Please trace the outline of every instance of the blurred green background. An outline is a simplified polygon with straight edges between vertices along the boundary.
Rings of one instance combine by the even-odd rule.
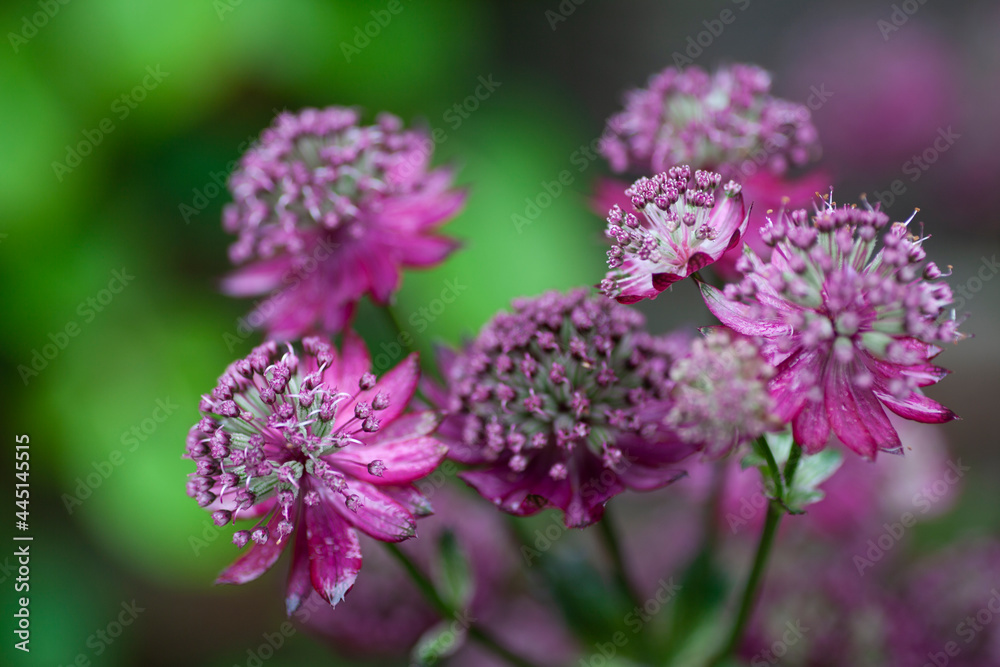
[[[367,39],[358,36],[388,2],[217,0],[49,2],[6,2],[0,12],[5,44],[0,45],[0,304],[5,315],[0,356],[3,367],[3,488],[11,487],[14,435],[31,437],[32,651],[29,657],[11,648],[12,548],[0,548],[4,664],[69,665],[81,654],[97,665],[231,665],[282,622],[281,573],[248,587],[216,589],[209,582],[234,553],[227,533],[219,534],[183,490],[190,463],[180,458],[187,429],[197,418],[197,401],[227,365],[260,339],[233,339],[250,304],[221,296],[215,282],[229,268],[219,212],[229,196],[215,185],[244,147],[282,109],[338,104],[362,107],[371,119],[381,109],[446,133],[434,161],[458,166],[458,182],[471,188],[467,208],[447,229],[467,245],[439,268],[407,275],[394,309],[426,353],[434,340],[458,341],[517,295],[598,282],[603,272],[603,221],[586,207],[593,181],[608,168],[579,151],[599,135],[605,117],[620,107],[621,93],[664,65],[725,8],[748,8],[695,59],[703,67],[736,60],[756,62],[775,72],[778,92],[804,102],[809,88],[790,84],[800,54],[823,61],[803,35],[832,18],[847,18],[888,58],[905,35],[884,40],[876,21],[891,15],[891,6],[847,3],[820,11],[792,2],[538,2],[410,2]],[[993,151],[1000,152],[996,134],[976,136],[976,118],[995,118],[997,12],[986,2],[923,6],[899,31],[932,32],[956,65],[953,121],[964,139],[900,198],[893,213],[917,204],[933,238],[930,257],[955,267],[954,284],[966,284],[999,248]],[[993,531],[998,524],[995,406],[1000,372],[1000,279],[986,279],[965,308],[974,314],[965,328],[978,335],[940,358],[956,374],[930,392],[966,418],[946,429],[952,447],[974,465],[959,513],[930,533],[940,543],[966,530]],[[656,328],[709,321],[692,288],[683,284],[674,294],[643,306]],[[835,169],[842,198],[886,188],[901,172],[899,161],[862,175]],[[269,665],[332,664],[324,647],[297,634]],[[572,185],[521,230],[512,221],[566,168],[573,173]],[[132,600],[145,610],[107,650],[90,638]],[[363,308],[360,323],[374,352],[391,348],[392,333],[378,312]],[[462,115],[455,111],[478,86],[480,76],[500,83],[493,93]],[[448,280],[464,287],[453,304],[426,316]],[[968,194],[969,180],[993,185],[979,200]],[[918,151],[934,137],[915,136]]]

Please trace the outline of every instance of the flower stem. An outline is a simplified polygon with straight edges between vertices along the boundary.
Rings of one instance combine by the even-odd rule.
[[[417,566],[395,543],[384,543],[388,551],[401,565],[427,600],[443,618],[454,618],[458,617],[460,610],[455,609],[440,595],[432,582]],[[484,629],[474,625],[470,625],[467,630],[468,634],[486,648],[511,664],[520,667],[537,667],[534,663],[506,648]]]
[[[627,569],[619,541],[607,509],[604,516],[598,523],[602,540],[612,562],[616,582],[621,592],[633,606],[641,608],[643,604],[628,578]]]
[[[781,473],[766,440],[761,438],[754,444],[758,451],[764,455],[775,482],[777,499],[769,500],[765,521],[751,570],[742,594],[737,616],[725,644],[709,665],[718,665],[737,648],[752,613],[781,518],[787,511],[784,503],[786,491],[792,488],[793,479],[802,455],[801,447],[793,443],[783,470]]]
[[[784,509],[775,501],[771,501],[768,506],[765,522],[751,570],[741,598],[739,609],[728,639],[722,650],[718,652],[711,664],[716,665],[733,652],[741,639],[754,607],[759,586],[762,580],[766,565],[774,540],[780,520],[784,513]]]

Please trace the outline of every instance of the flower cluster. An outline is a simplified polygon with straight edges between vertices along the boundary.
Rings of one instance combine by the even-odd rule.
[[[674,164],[688,163],[698,167],[724,170],[731,176],[744,160],[763,153],[770,171],[783,174],[789,164],[804,165],[819,153],[818,136],[806,106],[773,97],[770,93],[771,77],[766,71],[752,65],[731,65],[710,74],[698,67],[668,68],[651,77],[647,88],[634,90],[626,95],[625,109],[609,119],[601,151],[615,172],[662,172]]]
[[[333,606],[351,589],[363,562],[356,529],[377,540],[396,542],[415,536],[415,518],[429,513],[429,505],[411,483],[433,471],[445,455],[446,447],[430,436],[439,421],[431,411],[402,415],[419,381],[416,357],[411,356],[379,379],[369,372],[370,362],[363,341],[348,332],[341,353],[318,337],[304,339],[301,357],[290,344],[283,354],[274,341],[265,343],[228,368],[210,394],[204,395],[199,406],[204,416],[188,433],[187,454],[197,465],[188,482],[188,494],[213,513],[214,522],[220,527],[241,519],[258,519],[252,528],[236,530],[232,539],[240,549],[252,542],[249,550],[219,576],[218,583],[244,583],[257,578],[274,564],[288,543],[295,541],[286,603],[291,614],[313,589]]]
[[[235,200],[224,209],[223,227],[238,238],[229,250],[232,261],[248,265],[225,278],[222,289],[232,296],[251,296],[280,291],[281,297],[260,310],[260,318],[273,339],[293,338],[316,329],[329,333],[339,332],[350,319],[357,301],[367,292],[376,302],[385,304],[401,282],[400,268],[426,266],[441,262],[456,246],[455,241],[436,235],[433,230],[460,209],[465,195],[452,189],[449,170],[427,170],[433,144],[422,132],[404,130],[398,117],[383,113],[374,126],[360,126],[357,110],[332,107],[281,115],[242,158],[228,185]]]
[[[260,577],[292,543],[286,603],[289,614],[322,597],[329,605],[309,626],[360,653],[395,655],[416,644],[412,657],[431,662],[458,650],[467,635],[514,664],[530,664],[483,628],[435,630],[434,615],[453,617],[490,606],[525,624],[515,605],[497,605],[507,584],[504,537],[457,500],[430,528],[431,539],[391,551],[384,560],[404,565],[355,600],[356,615],[330,617],[357,580],[367,539],[396,544],[416,536],[416,519],[429,515],[429,487],[415,485],[447,458],[460,479],[502,511],[523,518],[550,507],[561,511],[566,528],[584,528],[604,519],[606,503],[620,493],[660,489],[696,470],[731,529],[758,519],[765,527],[726,650],[765,651],[774,615],[751,627],[751,638],[739,644],[780,517],[820,501],[842,457],[822,450],[834,437],[866,459],[904,448],[891,417],[938,424],[957,417],[921,392],[947,373],[931,363],[943,344],[961,340],[944,271],[926,258],[923,238],[876,208],[817,203],[814,212],[789,207],[826,176],[786,182],[785,172],[818,156],[818,140],[806,107],[770,96],[771,77],[757,66],[733,65],[709,74],[699,68],[667,69],[628,96],[625,110],[610,119],[602,151],[614,170],[645,175],[599,197],[609,201],[607,271],[598,292],[582,289],[517,299],[460,349],[441,349],[439,383],[425,382],[424,397],[433,408],[408,412],[420,377],[415,353],[377,379],[364,343],[349,327],[359,298],[385,306],[400,285],[402,268],[438,264],[457,246],[435,230],[464,204],[448,170],[429,168],[432,141],[387,113],[365,127],[354,109],[335,107],[280,115],[229,179],[234,201],[224,210],[224,229],[237,236],[229,255],[240,267],[222,283],[230,295],[273,294],[256,309],[267,340],[230,366],[200,403],[201,418],[188,434],[186,456],[195,462],[186,491],[221,527],[232,524],[240,555],[216,581],[241,584]],[[692,275],[710,311],[725,325],[702,329],[703,336],[648,333],[644,316],[627,305],[651,298]],[[850,473],[832,485],[816,524],[842,546],[893,490],[880,476]],[[843,563],[810,588],[823,601],[889,617],[902,607],[895,598],[872,597],[859,579],[842,585]],[[873,643],[838,621],[823,628],[823,641],[788,654],[808,661],[842,646],[849,662],[894,644],[882,638]],[[702,549],[694,548],[693,513],[684,505],[685,526],[655,558],[691,552],[714,572],[716,537],[710,526]],[[760,470],[760,502],[750,500],[735,467],[704,470],[756,440],[743,464]],[[604,536],[622,597],[637,598],[613,529],[605,524]],[[792,579],[769,600],[772,612],[798,600],[799,581]],[[706,284],[699,270],[722,260],[712,277],[733,280],[723,288]],[[690,596],[719,594],[694,576]],[[695,655],[703,647],[678,643],[676,655]],[[902,636],[920,625],[907,620],[892,628]],[[719,664],[731,656],[719,654],[692,662]],[[573,651],[572,640],[554,643],[560,655]],[[339,349],[319,334],[341,334]],[[549,628],[549,614],[526,625]],[[757,196],[755,221],[744,201]],[[417,583],[412,590],[400,584],[404,573]],[[414,601],[415,591],[428,597],[428,607]],[[658,642],[639,642],[651,654]]]
[[[693,173],[687,165],[674,167],[651,178],[641,178],[625,191],[637,213],[625,212],[616,204],[608,214],[606,235],[613,243],[607,254],[610,271],[600,285],[604,294],[626,304],[655,297],[667,287],[720,258],[726,251],[737,245],[746,229],[748,221],[739,185],[731,180],[721,187],[722,177],[719,173],[699,170]]]
[[[751,339],[735,335],[723,328],[714,328],[702,339],[694,339],[688,354],[675,362],[670,371],[670,379],[675,385],[673,392],[674,405],[665,418],[683,440],[700,445],[708,457],[717,458],[728,454],[741,444],[751,441],[767,431],[776,429],[780,424],[772,414],[773,402],[768,391],[767,382],[774,370],[760,355],[760,351]]]
[[[682,340],[644,334],[644,318],[636,312],[576,289],[567,295],[552,291],[536,298],[515,300],[512,312],[497,315],[464,350],[442,357],[442,372],[447,387],[433,389],[430,393],[447,414],[438,435],[449,444],[449,457],[476,467],[460,476],[505,512],[524,516],[552,506],[564,510],[566,526],[583,527],[601,519],[605,501],[626,489],[649,490],[668,484],[683,474],[674,465],[696,449],[677,438],[661,419],[670,402],[670,365],[685,348]]]
[[[873,458],[878,450],[900,451],[901,441],[882,409],[882,404],[902,417],[935,424],[956,418],[954,413],[923,395],[919,388],[939,381],[947,372],[928,362],[941,351],[937,345],[960,340],[955,319],[944,316],[953,296],[937,264],[927,261],[922,238],[908,232],[908,222],[889,224],[889,217],[878,209],[838,206],[828,200],[811,217],[804,209],[778,215],[762,232],[763,240],[775,249],[767,264],[748,248],[739,268],[746,274],[740,283],[727,286],[724,292],[703,283],[701,287],[708,307],[724,324],[743,334],[764,339],[763,354],[778,370],[771,382],[779,418],[792,423],[795,440],[810,453],[824,448],[832,430],[843,443],[864,457]],[[874,252],[880,236],[883,248]]]

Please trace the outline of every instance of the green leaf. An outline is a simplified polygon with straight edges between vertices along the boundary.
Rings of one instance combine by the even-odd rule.
[[[839,451],[829,448],[808,456],[804,455],[800,461],[792,482],[791,488],[786,491],[785,504],[791,512],[803,512],[805,506],[816,502],[824,498],[824,492],[817,487],[831,477],[843,462],[843,456]]]
[[[763,477],[766,496],[781,504],[789,513],[796,514],[803,513],[805,507],[822,499],[825,495],[818,487],[835,473],[843,461],[842,453],[833,449],[825,449],[811,456],[799,451],[795,453],[799,458],[789,481],[788,477],[789,462],[792,457],[793,448],[797,448],[790,429],[779,433],[768,433],[754,444],[754,449],[743,458],[743,468],[758,467]]]
[[[721,609],[725,602],[730,585],[729,579],[725,570],[720,569],[714,560],[712,552],[703,548],[690,564],[681,579],[682,587],[672,612],[669,636],[663,638],[667,643],[661,642],[661,648],[667,648],[672,656],[694,652],[700,655],[702,651],[693,647],[692,643],[703,634],[698,630],[705,625],[717,625]],[[709,642],[713,648],[717,650],[717,642]]]
[[[461,546],[453,532],[445,531],[438,540],[439,560],[439,591],[453,609],[465,609],[471,601],[474,591],[474,580],[472,570]]]
[[[429,667],[452,655],[460,649],[464,643],[467,635],[465,626],[460,622],[442,621],[423,634],[414,647],[411,653],[412,664],[422,667]]]

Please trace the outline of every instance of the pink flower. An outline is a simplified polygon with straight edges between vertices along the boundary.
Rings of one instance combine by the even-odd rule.
[[[363,562],[357,530],[379,541],[398,542],[415,536],[415,518],[430,513],[428,502],[411,484],[435,469],[447,449],[430,435],[439,421],[432,412],[403,415],[418,382],[418,362],[413,354],[378,380],[369,371],[370,363],[365,345],[354,333],[346,332],[341,353],[319,338],[305,338],[301,359],[290,345],[282,356],[275,342],[266,343],[229,367],[211,394],[203,396],[199,408],[205,416],[190,430],[186,453],[198,466],[188,482],[188,494],[210,511],[219,527],[240,519],[259,519],[254,527],[236,531],[233,541],[239,547],[255,543],[219,576],[217,583],[242,584],[256,579],[274,564],[288,543],[294,542],[287,598],[290,615],[313,590],[335,607],[352,587]]]
[[[955,319],[942,319],[953,294],[947,284],[936,280],[944,274],[933,262],[925,263],[924,240],[908,234],[906,222],[888,226],[888,216],[874,208],[860,209],[827,203],[811,217],[803,210],[780,214],[762,233],[763,240],[775,249],[767,264],[748,248],[739,268],[746,274],[741,283],[728,285],[724,292],[703,283],[701,288],[708,307],[724,324],[745,335],[761,337],[763,354],[778,370],[770,385],[779,418],[792,424],[795,440],[810,454],[825,447],[832,431],[846,446],[869,459],[879,450],[900,451],[901,443],[882,406],[903,417],[927,423],[940,423],[956,418],[955,414],[922,394],[919,388],[938,382],[947,372],[928,362],[941,351],[935,344],[960,340]],[[883,248],[875,254],[876,237],[882,232]]]
[[[755,250],[762,259],[769,259],[771,250],[760,237],[760,229],[766,225],[768,216],[783,208],[791,210],[808,206],[818,194],[830,191],[830,175],[822,171],[814,171],[793,181],[766,171],[758,170],[755,163],[748,161],[750,170],[741,169],[740,174],[747,176],[741,185],[741,193],[748,208],[748,226],[741,240]],[[622,210],[630,210],[632,206],[630,197],[625,194],[628,184],[612,178],[600,178],[590,205],[596,214],[602,215],[617,204]],[[711,268],[727,281],[738,279],[741,275],[735,268],[736,263],[742,255],[742,244],[726,251]]]
[[[331,107],[323,110],[306,109],[298,114],[281,114],[262,135],[260,143],[246,152],[228,184],[235,200],[224,209],[223,228],[238,236],[229,253],[235,264],[247,264],[223,280],[223,291],[233,296],[271,295],[249,319],[259,321],[273,339],[295,338],[310,331],[338,332],[349,322],[359,298],[368,293],[378,304],[386,304],[401,282],[401,268],[429,266],[441,262],[458,244],[435,233],[437,227],[460,210],[465,194],[451,188],[452,175],[445,169],[427,171],[433,143],[423,132],[403,130],[400,119],[383,113],[374,126],[360,126],[355,109]]]
[[[632,213],[625,213],[617,204],[609,211],[606,235],[613,242],[608,257],[609,271],[600,286],[604,294],[626,304],[654,297],[673,283],[714,262],[739,243],[748,223],[740,186],[731,180],[720,189],[721,174],[698,170],[692,179],[690,167],[680,166],[650,178],[641,178],[625,191],[641,218]]]
[[[781,425],[772,414],[773,402],[766,383],[775,370],[761,358],[759,349],[752,339],[736,335],[725,327],[712,327],[703,338],[693,340],[687,355],[675,361],[670,371],[670,378],[674,385],[672,396],[674,403],[665,418],[680,438],[700,447],[707,458],[721,458],[766,432],[776,430]]]
[[[512,313],[499,313],[463,351],[443,353],[441,363],[446,388],[428,387],[429,397],[448,413],[438,434],[449,445],[449,457],[474,467],[459,476],[502,510],[518,516],[528,516],[548,507],[562,509],[567,527],[584,527],[601,519],[606,501],[627,489],[642,491],[663,487],[684,475],[675,465],[697,449],[679,439],[662,421],[670,405],[669,369],[673,359],[685,349],[683,340],[651,337],[643,331],[644,319],[639,313],[580,289],[565,295],[553,291],[536,298],[515,300]]]
[[[770,96],[771,78],[769,73],[757,66],[738,64],[721,68],[710,74],[695,66],[682,69],[669,67],[651,77],[647,88],[632,90],[626,96],[625,109],[607,120],[607,138],[601,143],[601,151],[615,172],[650,173],[661,172],[676,164],[686,164],[722,172],[727,178],[734,176],[743,162],[760,158],[768,170],[778,174],[784,173],[789,165],[804,165],[819,155],[818,137],[806,106]]]

